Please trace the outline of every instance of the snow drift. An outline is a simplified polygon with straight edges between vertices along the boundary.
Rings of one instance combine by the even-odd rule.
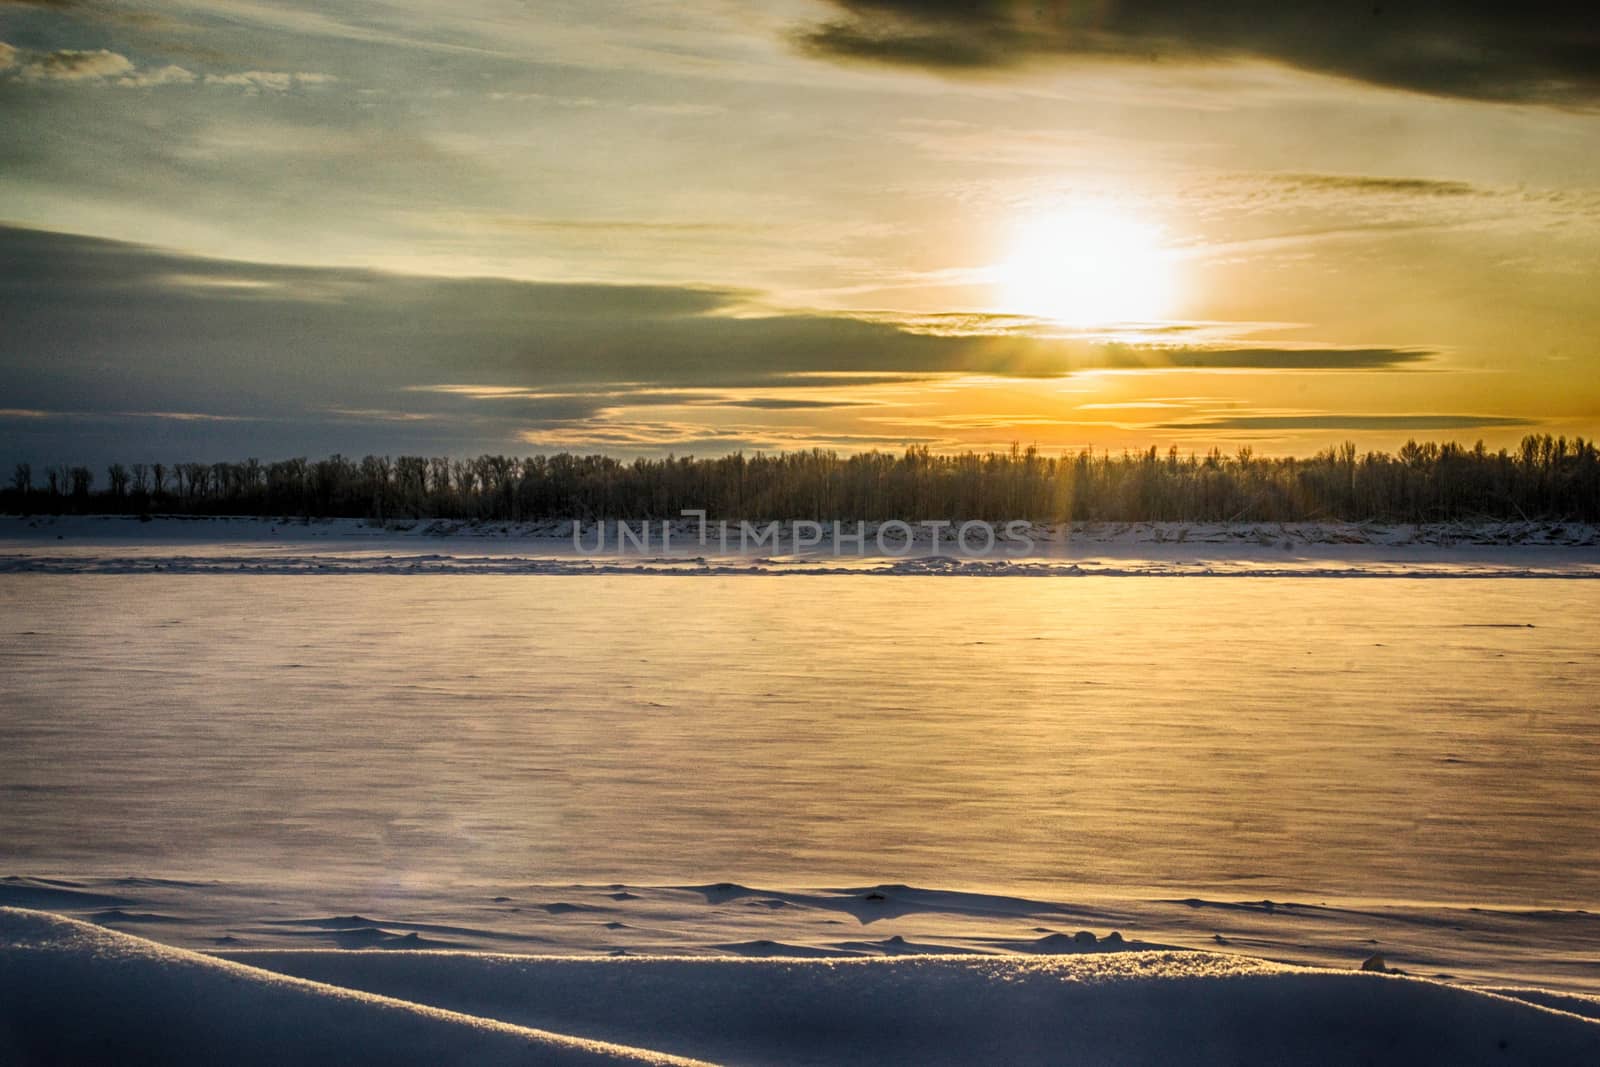
[[[164,1064],[407,1063],[540,1064],[670,1063],[683,1061],[652,1053],[573,1038],[285,976],[165,946],[58,915],[0,907],[0,1062],[15,1065],[70,1063]]]
[[[664,1053],[745,1062],[1349,1063],[1353,1062],[1548,1063],[1600,1062],[1600,1022],[1525,1000],[1388,975],[1309,970],[1202,952],[1128,952],[1100,955],[1012,957],[933,956],[845,960],[525,957],[468,953],[296,951],[240,952],[223,961],[40,912],[0,908],[0,1060],[19,1063],[101,1060],[124,1062],[666,1062]]]

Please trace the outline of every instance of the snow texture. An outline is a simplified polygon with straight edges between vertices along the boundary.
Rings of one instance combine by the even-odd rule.
[[[1390,975],[1314,971],[1207,953],[1161,951],[1069,956],[995,957],[924,956],[869,960],[631,958],[607,960],[405,951],[244,952],[227,962],[49,914],[0,908],[0,1057],[8,1062],[461,1063],[673,1062],[667,1054],[746,1063],[998,1062],[1347,1064],[1357,1062],[1576,1063],[1600,1061],[1600,1023],[1567,1009],[1581,998],[1544,999],[1515,989],[1502,996]]]

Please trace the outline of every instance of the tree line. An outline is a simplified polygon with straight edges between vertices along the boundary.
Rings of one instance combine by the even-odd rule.
[[[0,494],[0,508],[10,513],[97,513],[506,520],[670,518],[687,508],[704,508],[713,519],[920,521],[952,518],[997,521],[1303,521],[1600,520],[1600,460],[1591,441],[1530,434],[1514,450],[1409,441],[1398,453],[1361,452],[1350,442],[1306,458],[1256,456],[1250,448],[1181,455],[1177,449],[1044,455],[1036,447],[942,455],[921,447],[843,455],[829,450],[624,460],[598,455],[481,456],[469,459],[411,456],[196,463],[112,463],[103,474],[84,466],[15,467],[11,483]]]

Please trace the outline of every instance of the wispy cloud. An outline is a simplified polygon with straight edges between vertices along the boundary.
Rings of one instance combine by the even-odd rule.
[[[781,429],[750,424],[710,428],[698,423],[632,420],[624,424],[600,421],[524,431],[517,435],[522,443],[539,449],[649,451],[671,449],[682,452],[704,451],[727,452],[738,450],[794,450],[814,448],[831,448],[849,450],[902,447],[913,444],[938,444],[948,439],[921,433],[887,434],[833,433],[823,430]]]
[[[230,423],[259,421],[256,416],[184,411],[109,410],[101,411],[77,410],[48,410],[8,408],[0,410],[0,418],[89,420],[108,419],[153,419],[180,422],[207,422]]]
[[[0,41],[0,72],[24,83],[43,83],[115,86],[125,88],[147,88],[202,83],[206,85],[241,89],[250,94],[322,87],[337,81],[333,75],[317,72],[289,72],[254,70],[200,74],[174,63],[140,66],[126,55],[107,49],[58,49],[50,51],[31,51]]]
[[[1361,348],[1311,347],[1292,348],[1263,346],[1244,348],[1113,348],[1108,354],[1108,365],[1115,369],[1141,369],[1162,367],[1187,368],[1274,370],[1369,370],[1398,368],[1428,361],[1436,355],[1432,350],[1418,348],[1365,347]]]
[[[1269,175],[1269,180],[1292,190],[1325,190],[1347,193],[1434,197],[1458,197],[1488,195],[1490,191],[1465,181],[1407,177],[1305,173],[1286,173]]]
[[[187,85],[196,81],[197,75],[185,68],[174,64],[170,64],[165,66],[136,70],[118,79],[118,85],[131,88],[144,88],[171,85]]]
[[[104,49],[87,50],[63,49],[50,52],[31,54],[20,66],[20,76],[23,80],[66,82],[92,82],[127,74],[134,70],[134,65],[126,56]],[[11,57],[15,64],[15,49]]]
[[[501,214],[452,212],[431,217],[425,221],[455,230],[517,234],[566,234],[586,236],[657,237],[680,239],[722,234],[755,234],[770,231],[772,226],[743,222],[685,219],[567,218]]]
[[[328,413],[343,418],[360,421],[397,422],[401,423],[434,421],[440,417],[437,413],[430,413],[370,408],[353,408],[331,407],[326,409]]]
[[[1160,423],[1154,428],[1162,430],[1292,430],[1439,431],[1527,426],[1534,425],[1534,421],[1519,417],[1467,414],[1370,414],[1327,412],[1326,413],[1210,416],[1188,420]]]
[[[322,73],[250,70],[229,73],[204,75],[205,84],[241,88],[251,94],[266,92],[285,93],[297,88],[325,86],[337,80],[334,76]]]

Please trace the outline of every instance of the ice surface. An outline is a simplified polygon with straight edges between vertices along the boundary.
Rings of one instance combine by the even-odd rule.
[[[416,888],[563,884],[840,886],[894,882],[1068,901],[1147,898],[1583,909],[1600,899],[1600,838],[1595,837],[1600,683],[1592,667],[1600,588],[1587,581],[1399,581],[1097,579],[966,582],[878,577],[509,577],[0,575],[0,765],[0,874],[77,878],[125,874],[260,885],[299,879],[352,899],[321,913],[375,915],[367,900]],[[159,902],[105,906],[162,914]],[[788,940],[756,931],[720,941]]]

